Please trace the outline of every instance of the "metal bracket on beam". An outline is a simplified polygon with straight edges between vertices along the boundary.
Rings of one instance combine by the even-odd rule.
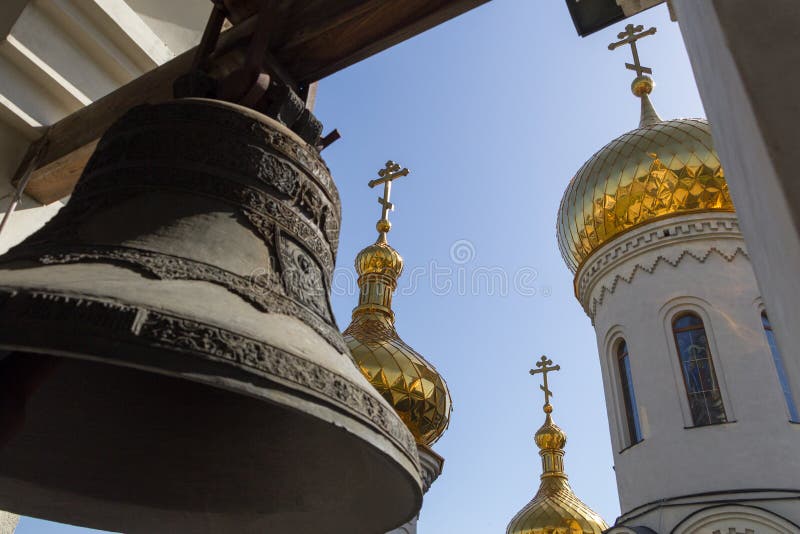
[[[0,223],[0,235],[1,235],[11,216],[20,202],[33,170],[35,169],[39,159],[46,147],[48,142],[48,130],[37,140],[31,144],[23,159],[18,167],[12,180],[16,187],[10,203]]]
[[[176,80],[173,86],[175,97],[196,97],[213,98],[239,104],[260,112],[284,124],[312,146],[317,146],[324,126],[312,113],[313,104],[316,92],[316,82],[298,87],[286,70],[269,53],[269,41],[271,22],[268,0],[262,0],[256,13],[255,28],[246,47],[243,66],[214,78],[208,71],[225,20],[229,15],[222,0],[215,0],[213,9],[208,21],[190,71]]]

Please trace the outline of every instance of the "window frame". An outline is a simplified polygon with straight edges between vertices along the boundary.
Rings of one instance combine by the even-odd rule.
[[[615,369],[617,386],[619,386],[621,417],[625,432],[623,432],[625,449],[632,447],[644,440],[638,404],[636,400],[635,387],[633,383],[633,374],[631,368],[630,348],[626,339],[622,336],[617,336],[612,345],[612,357],[616,365]],[[623,378],[622,359],[627,359],[626,372]]]
[[[759,311],[759,320],[766,339],[781,394],[784,399],[784,403],[787,410],[788,419],[792,423],[800,423],[800,412],[784,362],[783,357],[778,347],[774,338],[774,330],[766,310],[762,308]],[[773,336],[770,341],[770,334]]]
[[[717,362],[715,358],[715,351],[711,341],[708,321],[704,319],[703,315],[696,310],[685,307],[672,313],[669,325],[672,336],[674,350],[674,354],[677,358],[678,371],[681,377],[684,388],[684,397],[688,410],[688,417],[691,425],[686,428],[713,426],[735,422],[729,411],[723,389],[723,384],[717,371]],[[683,357],[678,339],[678,334],[699,329],[704,330],[706,349],[713,379],[720,397],[724,421],[712,422],[700,424],[695,419],[690,396],[690,391],[684,366]],[[693,316],[700,322],[700,326],[676,328],[676,323],[681,319],[688,316]]]

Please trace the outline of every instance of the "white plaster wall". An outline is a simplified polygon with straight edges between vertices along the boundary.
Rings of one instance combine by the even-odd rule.
[[[29,140],[20,135],[18,131],[3,121],[0,121],[0,177],[11,177],[24,156],[29,144]],[[4,196],[6,192],[0,192],[0,197]]]
[[[132,9],[141,17],[176,55],[198,45],[212,8],[212,3],[207,0],[171,0],[167,3],[163,0],[126,0]]]
[[[13,534],[15,530],[19,520],[19,516],[6,512],[0,511],[0,534]]]
[[[800,282],[797,275],[800,263],[800,185],[797,176],[797,158],[800,148],[797,126],[800,121],[800,102],[796,95],[800,72],[800,3],[795,0],[771,0],[764,2],[749,0],[672,0],[704,105],[709,117],[715,144],[724,167],[731,194],[737,207],[767,308],[773,311],[777,343],[795,364],[800,366],[800,330],[796,325],[800,310]]]
[[[797,534],[800,530],[797,525],[780,516],[758,507],[733,504],[722,504],[708,507],[692,514],[686,518],[672,531],[676,534],[759,534],[763,533],[778,534]]]
[[[3,254],[40,228],[56,214],[66,202],[57,201],[48,205],[42,206],[29,197],[24,196],[20,204],[9,220],[0,237],[0,254]],[[5,214],[11,201],[13,190],[10,183],[0,181],[0,221]]]
[[[618,524],[610,530],[610,534],[640,534],[642,527],[650,528],[649,532],[660,534],[714,534],[718,530],[723,534],[730,534],[729,529],[734,527],[736,534],[800,534],[800,526],[786,518],[796,514],[797,496],[783,492],[743,492],[735,495],[721,493],[705,495],[697,498],[688,498],[662,506],[654,505],[620,518]],[[747,528],[752,529],[755,533],[746,533]],[[640,530],[632,530],[635,526]]]
[[[688,215],[655,222],[621,236],[595,253],[595,260],[614,248],[618,253],[597,270],[581,296],[585,306],[594,301],[594,321],[600,355],[622,515],[645,504],[686,495],[741,489],[800,489],[800,425],[790,423],[769,349],[760,321],[760,295],[741,235],[736,230],[734,214],[717,213]],[[671,331],[671,318],[681,310],[695,310],[704,320],[729,422],[721,425],[692,428],[685,388]],[[633,381],[644,441],[628,448],[619,393],[616,361],[609,352],[615,335],[623,335],[628,343]],[[800,381],[796,367],[786,367],[795,388]],[[659,532],[669,532],[652,515],[650,527]],[[795,506],[790,519],[800,523],[800,510]]]

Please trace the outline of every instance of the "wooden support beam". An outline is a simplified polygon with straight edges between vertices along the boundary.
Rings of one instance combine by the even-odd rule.
[[[406,0],[398,1],[376,0],[308,0],[289,12],[286,26],[297,30],[285,33],[286,37],[271,44],[274,55],[282,64],[286,65],[300,84],[321,79],[395,45],[482,4],[489,0]]]
[[[489,0],[409,0],[397,1],[375,0],[295,0],[275,3],[274,20],[280,21],[269,45],[275,64],[271,66],[278,72],[285,71],[287,78],[298,85],[308,85],[484,3]],[[110,125],[132,107],[144,103],[155,103],[171,99],[173,82],[191,69],[195,53],[193,48],[52,125],[49,130],[49,143],[30,179],[26,193],[44,204],[58,200],[70,193],[100,137]],[[255,27],[254,16],[235,25],[221,35],[215,52],[211,58],[210,73],[231,71],[241,66],[244,50]],[[246,8],[252,0],[234,0]]]
[[[70,195],[90,157],[93,153],[99,139],[96,139],[72,152],[68,157],[61,158],[39,167],[32,174],[25,191],[27,195],[45,204],[53,202]]]

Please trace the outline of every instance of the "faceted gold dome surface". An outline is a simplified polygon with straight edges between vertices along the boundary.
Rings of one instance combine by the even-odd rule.
[[[385,274],[397,278],[401,275],[403,267],[403,260],[399,253],[389,245],[385,238],[385,234],[382,233],[383,239],[379,238],[377,242],[365,248],[358,253],[355,262],[355,267],[358,275],[361,276],[372,273],[377,274]]]
[[[552,478],[543,480],[538,493],[531,502],[522,509],[512,520],[507,528],[507,534],[600,534],[609,528],[603,519],[575,496],[566,479]]]
[[[568,185],[560,206],[557,227],[559,247],[566,262],[573,272],[599,247],[621,233],[652,220],[677,214],[711,210],[734,211],[721,164],[713,145],[708,123],[701,119],[685,119],[661,121],[647,102],[643,109],[643,123],[648,121],[644,111],[651,112],[655,120],[623,135],[606,145],[584,164]]]
[[[537,431],[534,437],[534,441],[540,449],[562,449],[565,447],[567,438],[565,432],[553,422],[551,418],[548,417],[545,424]]]
[[[419,443],[429,445],[435,442],[448,427],[451,408],[451,399],[445,382],[435,368],[398,336],[391,317],[379,312],[358,314],[343,334],[354,361],[367,379],[395,409]]]

